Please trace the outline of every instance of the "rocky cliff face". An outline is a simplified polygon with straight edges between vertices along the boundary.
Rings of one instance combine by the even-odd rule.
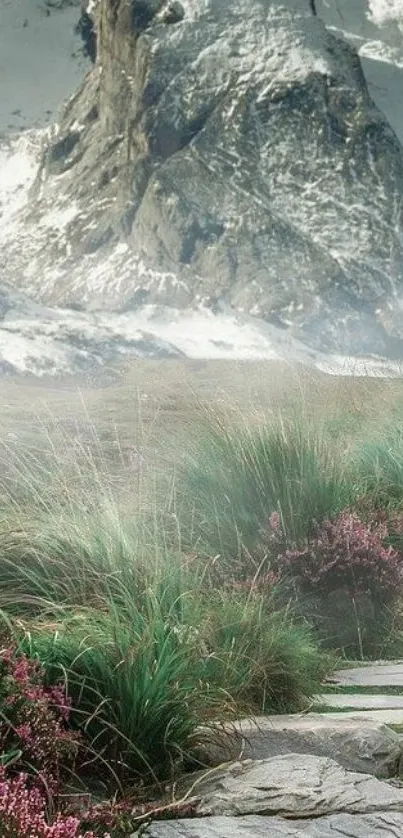
[[[200,301],[219,307],[222,301],[285,328],[314,347],[358,353],[376,352],[398,357],[402,354],[401,292],[403,287],[403,150],[390,125],[371,99],[355,49],[328,31],[307,0],[102,0],[89,6],[97,31],[97,61],[77,93],[67,104],[60,126],[45,150],[28,207],[10,222],[0,264],[0,278],[51,304],[127,310],[148,301],[186,307]]]

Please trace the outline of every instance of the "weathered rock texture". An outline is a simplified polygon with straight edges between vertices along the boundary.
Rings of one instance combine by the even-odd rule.
[[[266,760],[237,763],[202,781],[197,788],[199,799],[198,813],[201,817],[179,821],[154,823],[145,830],[146,838],[261,838],[352,838],[400,838],[403,834],[403,790],[361,774],[345,771],[335,762],[329,759],[295,754]]]
[[[336,762],[330,759],[308,755],[291,754],[264,760],[238,762],[201,782],[196,793],[201,799],[196,812],[202,816],[213,815],[237,816],[250,814],[269,815],[278,815],[291,818],[310,818],[339,813],[356,814],[367,814],[385,812],[403,812],[403,789],[394,787],[367,775],[346,771]]]
[[[332,758],[347,770],[371,774],[381,778],[392,777],[399,773],[403,751],[402,737],[387,726],[371,720],[354,720],[343,713],[341,719],[333,719],[331,714],[311,714],[300,716],[280,716],[257,718],[253,724],[247,721],[239,722],[225,732],[218,732],[215,741],[210,735],[209,742],[200,753],[200,757],[208,764],[217,765],[230,760],[242,758],[261,759],[294,753],[307,754]]]
[[[106,0],[89,4],[96,23],[98,52],[96,64],[66,108],[58,133],[47,148],[28,212],[23,213],[0,261],[0,277],[51,303],[122,308],[150,301],[181,305],[221,300],[290,329],[315,347],[401,356],[403,332],[400,301],[403,279],[403,151],[392,129],[370,98],[358,58],[352,47],[329,32],[306,0]]]
[[[364,816],[338,815],[320,818],[310,821],[292,821],[275,817],[247,816],[243,818],[219,817],[168,822],[154,823],[144,833],[145,838],[400,838],[403,834],[403,814],[385,814]]]

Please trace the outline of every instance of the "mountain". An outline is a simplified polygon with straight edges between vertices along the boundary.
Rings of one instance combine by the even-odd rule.
[[[39,170],[33,175],[27,204],[16,199],[4,206],[0,235],[0,281],[49,307],[70,307],[85,316],[94,312],[137,313],[145,306],[167,306],[187,310],[203,306],[216,313],[229,308],[317,351],[403,357],[402,289],[403,285],[403,108],[391,107],[398,86],[383,90],[379,82],[389,66],[401,77],[402,35],[394,23],[381,28],[371,19],[365,0],[315,0],[130,0],[91,0],[88,10],[96,31],[97,59],[65,106],[57,127],[24,140],[34,146]]]

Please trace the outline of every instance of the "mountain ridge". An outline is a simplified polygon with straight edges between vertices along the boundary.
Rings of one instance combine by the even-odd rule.
[[[315,16],[309,0],[253,0],[247,8],[238,0],[230,8],[221,0],[176,3],[142,2],[147,17],[128,18],[127,6],[116,0],[90,6],[97,22],[99,49],[98,60],[65,107],[59,126],[48,133],[38,173],[31,188],[29,204],[8,216],[1,232],[0,280],[50,305],[96,310],[137,311],[143,304],[181,308],[228,305],[243,314],[258,317],[318,351],[402,356],[401,291],[403,276],[403,230],[401,212],[403,189],[403,152],[397,136],[371,99],[355,48],[328,31],[321,18],[322,0],[317,1]]]

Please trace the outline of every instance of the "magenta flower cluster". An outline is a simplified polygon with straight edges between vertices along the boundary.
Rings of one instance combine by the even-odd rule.
[[[95,832],[80,832],[80,819],[72,815],[65,815],[56,809],[60,793],[63,769],[72,767],[79,745],[79,736],[68,727],[71,709],[63,683],[48,687],[44,683],[44,671],[40,664],[19,653],[16,648],[10,646],[0,650],[0,777],[0,838],[96,838]],[[49,809],[56,810],[54,816],[50,818]]]
[[[69,729],[67,724],[70,716],[70,704],[63,684],[48,687],[44,686],[44,672],[40,664],[19,653],[12,647],[0,650],[0,705],[2,713],[0,728],[0,753],[20,752],[21,756],[14,768],[24,770],[28,764],[43,781],[52,794],[56,794],[60,784],[60,773],[62,765],[72,764],[76,756],[79,744],[79,736]]]
[[[32,785],[31,780],[27,774],[21,773],[13,777],[7,777],[4,768],[0,768],[0,830],[1,838],[96,838],[95,832],[80,832],[80,820],[76,817],[57,814],[50,825],[46,816],[46,799],[37,785]],[[111,838],[106,834],[103,838]]]

